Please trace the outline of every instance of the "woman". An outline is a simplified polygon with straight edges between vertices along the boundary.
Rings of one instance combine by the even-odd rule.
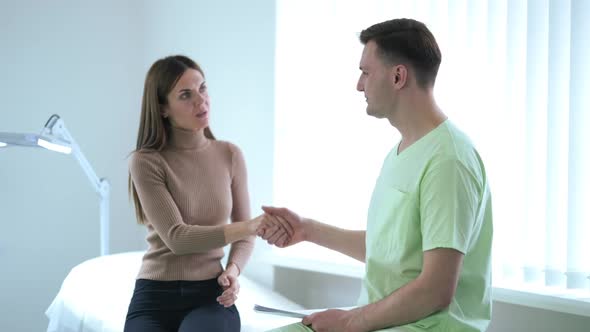
[[[249,198],[245,163],[240,149],[231,143],[215,140],[209,127],[210,103],[203,71],[195,62],[184,56],[171,56],[156,61],[149,70],[145,82],[137,147],[130,159],[129,189],[134,201],[138,222],[147,226],[149,248],[144,256],[125,323],[125,331],[240,331],[239,314],[234,304],[239,289],[238,278],[252,251],[256,232],[262,217],[250,220]],[[220,260],[224,255],[223,246],[232,243],[226,268],[222,267]]]

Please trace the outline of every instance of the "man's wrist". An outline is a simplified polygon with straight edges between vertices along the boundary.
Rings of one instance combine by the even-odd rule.
[[[349,326],[352,331],[364,332],[365,331],[370,331],[370,328],[366,319],[363,308],[365,307],[361,307],[349,311]]]
[[[313,230],[317,222],[315,220],[308,218],[302,218],[301,221],[302,228],[303,232],[302,233],[303,237],[303,241],[314,242],[313,236],[316,232]]]

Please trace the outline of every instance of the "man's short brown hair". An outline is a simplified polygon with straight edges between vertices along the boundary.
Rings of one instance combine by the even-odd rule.
[[[441,61],[441,53],[437,43],[433,35],[424,23],[411,19],[401,18],[403,19],[394,19],[376,24],[362,31],[360,35],[360,40],[364,45],[373,40],[377,45],[378,53],[382,60],[389,64],[409,64],[414,71],[418,86],[425,88],[434,86],[437,74]]]

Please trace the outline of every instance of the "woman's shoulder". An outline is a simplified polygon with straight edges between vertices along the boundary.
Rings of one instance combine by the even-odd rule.
[[[214,142],[216,146],[221,152],[222,157],[224,161],[228,165],[233,169],[236,167],[242,168],[245,163],[244,156],[240,148],[235,144],[231,142],[227,141],[218,140]]]
[[[158,166],[160,163],[160,152],[156,150],[143,149],[141,150],[136,150],[132,152],[129,156],[129,168],[132,169],[139,167],[146,166]]]
[[[235,144],[229,141],[221,140],[215,140],[211,142],[213,143],[212,144],[215,148],[220,149],[232,155],[236,154],[237,153],[241,154],[241,149]]]

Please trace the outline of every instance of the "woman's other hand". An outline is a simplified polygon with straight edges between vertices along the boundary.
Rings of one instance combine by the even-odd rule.
[[[223,292],[217,299],[218,303],[225,307],[229,307],[233,305],[237,299],[238,295],[240,286],[239,285],[238,276],[240,272],[239,269],[235,263],[230,263],[227,268],[218,278],[218,283],[222,288]]]

